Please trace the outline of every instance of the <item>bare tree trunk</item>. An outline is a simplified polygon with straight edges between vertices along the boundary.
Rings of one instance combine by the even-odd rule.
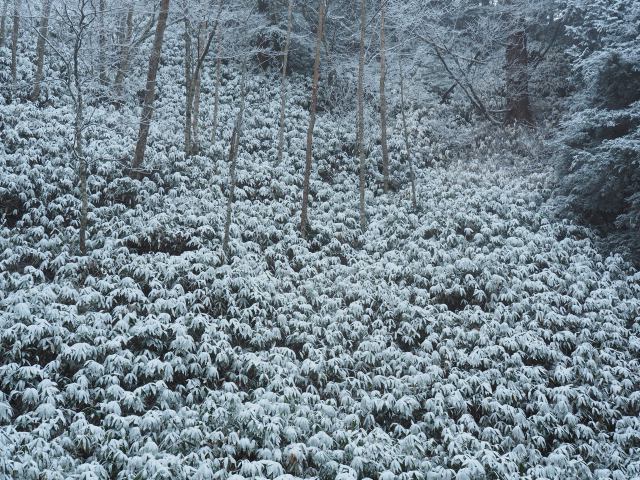
[[[79,57],[82,46],[83,33],[87,25],[85,22],[84,2],[80,11],[81,13],[78,30],[76,30],[76,34],[73,51],[73,78],[75,91],[73,96],[75,101],[74,144],[73,151],[78,163],[80,195],[81,195],[81,204],[79,238],[79,247],[81,255],[86,255],[87,251],[86,244],[86,235],[88,219],[88,211],[87,164],[83,149],[84,102],[80,75]]]
[[[98,45],[99,49],[98,56],[98,61],[99,81],[102,86],[106,86],[108,83],[108,79],[106,71],[106,60],[107,38],[105,24],[105,20],[106,0],[99,0],[98,25]]]
[[[212,124],[211,143],[215,143],[217,139],[219,108],[221,81],[222,53],[221,34],[220,17],[222,10],[223,0],[218,0],[218,18],[214,26],[215,30],[216,46],[215,70],[214,74],[215,78],[214,91],[214,99]]]
[[[240,138],[241,137],[246,95],[246,59],[243,66],[241,102],[239,111],[237,115],[230,142],[229,159],[229,191],[226,209],[223,243],[223,251],[228,260],[230,256],[229,244],[230,238],[230,231],[232,216],[233,205],[235,201],[235,191],[237,180],[236,174],[237,160]]]
[[[134,8],[133,3],[130,3],[127,11],[126,20],[122,24],[122,28],[119,34],[119,39],[121,43],[117,68],[114,84],[115,101],[117,106],[122,106],[124,102],[123,95],[123,87],[125,78],[129,67],[130,57],[130,51],[133,32],[133,20]]]
[[[86,255],[87,251],[86,246],[86,235],[88,220],[88,210],[87,163],[83,151],[83,138],[82,129],[84,120],[83,103],[83,98],[80,84],[78,76],[79,74],[77,68],[78,63],[77,52],[74,55],[74,70],[76,94],[74,133],[74,154],[78,160],[80,192],[81,196],[81,208],[79,238],[79,247],[82,255]]]
[[[197,151],[199,148],[199,137],[198,133],[200,109],[201,91],[201,77],[202,79],[201,69],[199,69],[194,73],[197,75],[193,79],[194,84],[193,93],[193,103],[192,126],[192,150]],[[205,48],[206,36],[207,22],[201,22],[199,26],[198,41],[198,59],[202,56]]]
[[[313,72],[310,113],[306,142],[306,156],[303,186],[303,194],[301,214],[301,233],[305,238],[307,234],[309,193],[312,162],[313,132],[316,118],[318,91],[318,87],[320,72],[320,64],[322,41],[324,31],[324,27],[326,0],[320,0],[319,15]]]
[[[366,229],[367,225],[365,205],[365,159],[364,136],[364,59],[366,23],[366,0],[361,0],[360,5],[360,29],[358,78],[357,95],[357,143],[359,159],[359,204],[360,226],[363,233]]]
[[[403,129],[403,133],[410,171],[411,193],[412,206],[415,210],[417,208],[416,189],[415,174],[413,164],[413,160],[406,118],[406,112],[404,98],[404,78],[403,71],[402,60],[401,57],[399,61],[400,71],[400,89],[401,109],[401,113]]]
[[[184,22],[184,40],[185,44],[184,59],[184,66],[185,86],[186,90],[185,95],[185,101],[186,105],[185,112],[184,135],[184,147],[185,155],[189,156],[191,152],[191,132],[193,97],[192,68],[192,47],[190,21],[188,17],[188,9],[185,1],[184,12],[185,17]]]
[[[66,84],[74,106],[74,137],[72,151],[74,159],[78,161],[78,180],[81,200],[79,234],[79,248],[81,255],[86,255],[87,251],[86,243],[88,219],[88,166],[83,150],[83,130],[85,126],[84,111],[84,101],[81,77],[80,57],[83,41],[95,14],[95,9],[88,15],[85,9],[89,6],[90,0],[79,0],[73,16],[74,20],[77,12],[77,24],[66,10],[63,19],[74,36],[71,60],[54,48],[54,51],[67,68]]]
[[[166,27],[169,8],[170,0],[162,0],[152,50],[150,56],[145,95],[138,138],[136,146],[134,158],[132,164],[132,169],[135,170],[139,168],[143,161],[147,143],[151,119],[153,114],[153,106],[155,94],[156,79],[161,53],[164,34]]]
[[[39,98],[41,89],[41,83],[43,79],[43,72],[45,52],[45,44],[48,33],[48,25],[51,7],[51,0],[44,0],[43,11],[40,22],[36,51],[36,69],[33,89],[31,95],[31,100],[35,101]]]
[[[185,144],[185,154],[188,156],[192,154],[197,146],[197,137],[194,137],[193,132],[194,127],[197,127],[197,117],[199,113],[200,93],[200,88],[199,84],[203,65],[218,27],[220,16],[222,11],[220,7],[212,30],[205,40],[205,36],[201,33],[206,30],[206,24],[200,24],[200,29],[195,67],[193,69],[192,58],[191,31],[190,21],[187,16],[188,11],[186,1],[185,3],[185,31],[184,35],[185,43],[185,67],[186,101],[184,130]],[[194,103],[196,108],[194,117]],[[193,102],[195,97],[198,102]]]
[[[533,116],[531,110],[528,89],[529,76],[528,71],[528,60],[527,37],[523,19],[521,18],[516,21],[514,30],[510,35],[507,42],[506,53],[506,91],[507,95],[506,104],[506,112],[505,123],[518,123],[533,124]]]
[[[12,87],[15,94],[17,79],[17,53],[19,32],[20,18],[19,12],[20,8],[20,0],[14,0],[13,21],[12,37],[11,56],[11,69]]]
[[[385,4],[383,3],[380,10],[380,71],[380,104],[381,140],[383,167],[384,185],[384,191],[388,193],[389,187],[389,157],[387,135],[387,106],[385,90],[386,71],[385,30]]]
[[[9,0],[5,0],[3,6],[2,12],[2,16],[0,19],[0,47],[3,47],[5,42],[6,30],[6,19],[8,10]]]
[[[212,126],[212,135],[211,139],[212,143],[215,143],[217,139],[218,122],[221,82],[222,55],[221,36],[221,28],[218,23],[216,33],[216,47],[217,51],[216,56],[215,79],[214,96],[214,106]]]
[[[292,26],[292,13],[294,0],[289,0],[288,4],[287,23],[287,34],[285,44],[282,68],[281,93],[281,99],[278,138],[277,164],[281,163],[283,154],[284,144],[285,115],[286,105],[287,73],[288,61],[288,57],[290,45]]]

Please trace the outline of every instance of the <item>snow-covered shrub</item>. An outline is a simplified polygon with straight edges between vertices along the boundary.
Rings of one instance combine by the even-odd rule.
[[[276,167],[274,149],[278,99],[271,80],[258,74],[252,78],[233,215],[229,259],[222,253],[221,240],[228,183],[227,149],[239,85],[236,70],[226,65],[222,97],[221,140],[203,143],[202,153],[186,158],[181,152],[183,89],[173,80],[181,74],[178,43],[169,41],[158,83],[161,88],[145,166],[152,173],[143,180],[128,180],[123,160],[134,144],[137,111],[95,105],[85,149],[90,169],[89,255],[77,257],[78,201],[75,165],[68,151],[71,111],[62,105],[38,109],[27,104],[5,105],[0,190],[22,202],[13,220],[0,224],[0,476],[11,478],[185,479],[404,478],[632,478],[638,475],[640,395],[640,275],[619,256],[604,257],[594,247],[592,233],[567,221],[551,221],[544,188],[549,171],[523,173],[521,167],[460,156],[461,149],[446,162],[431,162],[432,147],[418,109],[409,110],[415,143],[419,210],[412,211],[405,183],[393,195],[378,195],[372,181],[366,195],[369,229],[362,234],[358,226],[356,161],[342,146],[353,138],[353,123],[322,114],[317,125],[308,240],[297,232],[306,124],[306,90],[301,81],[291,81],[287,154]],[[401,132],[393,129],[394,176],[400,176]],[[203,129],[208,128],[212,108],[203,107]],[[211,78],[206,74],[202,92],[211,92]],[[369,179],[377,168],[369,161]],[[133,192],[135,202],[120,199]]]

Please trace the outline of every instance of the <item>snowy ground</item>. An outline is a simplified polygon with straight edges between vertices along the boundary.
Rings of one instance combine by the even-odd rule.
[[[220,248],[226,190],[225,142],[206,147],[204,155],[185,160],[180,151],[179,93],[164,92],[153,134],[148,166],[159,170],[141,183],[123,178],[120,160],[129,152],[135,132],[135,116],[108,110],[95,110],[87,149],[92,169],[89,256],[76,257],[78,199],[73,195],[74,165],[68,154],[68,108],[5,105],[0,195],[18,206],[0,229],[0,477],[27,479],[377,478],[632,478],[640,476],[640,276],[619,257],[602,258],[584,229],[552,219],[545,205],[548,171],[522,174],[522,165],[507,166],[494,159],[458,159],[445,166],[418,169],[419,211],[411,211],[406,183],[399,192],[383,196],[372,181],[368,187],[369,230],[363,235],[358,228],[355,164],[341,149],[346,125],[322,117],[318,124],[311,210],[312,236],[304,241],[297,232],[305,124],[302,92],[291,113],[290,154],[279,168],[273,165],[274,105],[261,101],[270,83],[254,84],[244,150],[239,159],[239,193],[234,212],[230,263],[225,262]],[[391,145],[401,144],[396,130]],[[396,172],[405,167],[394,157]],[[125,205],[135,193],[135,206]]]

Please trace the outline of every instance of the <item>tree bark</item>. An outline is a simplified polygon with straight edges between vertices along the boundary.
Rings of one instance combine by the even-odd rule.
[[[198,115],[199,105],[199,83],[204,60],[209,51],[212,42],[216,32],[222,10],[219,10],[211,32],[206,38],[199,35],[198,49],[195,67],[194,69],[192,65],[191,43],[190,24],[187,16],[187,5],[185,1],[185,66],[186,102],[184,132],[185,140],[185,154],[188,156],[192,154],[197,146],[193,139],[194,115],[194,97],[198,97],[196,116]],[[201,23],[201,27],[206,28]]]
[[[41,89],[41,83],[43,79],[43,72],[45,53],[45,44],[48,33],[48,25],[51,7],[51,0],[44,0],[43,11],[40,22],[36,51],[36,69],[33,89],[31,95],[31,100],[35,101],[39,98]]]
[[[385,90],[386,71],[385,30],[385,4],[383,3],[380,9],[380,96],[380,112],[381,134],[381,142],[383,166],[384,186],[384,191],[388,193],[389,187],[389,157],[387,135],[387,106]]]
[[[17,80],[17,53],[19,33],[20,17],[19,13],[20,5],[20,0],[14,0],[13,19],[12,37],[11,54],[11,69],[12,87],[15,93],[16,86]]]
[[[150,125],[153,112],[153,106],[155,95],[156,78],[160,60],[163,40],[167,22],[170,0],[162,0],[152,50],[150,55],[145,95],[140,125],[139,133],[132,165],[133,170],[137,170],[143,162],[147,143]]]
[[[528,124],[533,124],[533,116],[531,110],[528,89],[528,83],[529,79],[528,70],[528,59],[527,36],[524,24],[524,20],[521,18],[516,21],[514,30],[510,35],[507,42],[506,53],[506,108],[507,112],[505,118],[507,124],[521,123]]]
[[[212,143],[215,143],[217,139],[219,108],[221,81],[222,55],[221,36],[221,28],[219,22],[216,28],[216,57],[214,97],[214,105],[212,127],[212,135],[211,139]]]
[[[193,140],[193,118],[194,98],[200,77],[205,58],[209,51],[214,36],[217,30],[221,13],[220,8],[212,30],[208,36],[205,43],[204,36],[199,43],[195,69],[192,66],[191,43],[188,21],[185,14],[185,45],[185,72],[186,94],[186,105],[184,130],[185,136],[185,153],[187,156],[194,152],[195,143]],[[199,98],[197,107],[199,110]]]
[[[196,152],[199,148],[199,137],[198,133],[200,109],[201,91],[201,87],[202,69],[197,69],[195,73],[193,93],[193,103],[192,126],[192,150]],[[199,26],[198,39],[198,59],[203,55],[205,47],[207,23],[202,21]]]
[[[118,107],[124,105],[123,92],[124,80],[129,69],[130,55],[130,51],[133,32],[133,20],[134,8],[133,3],[130,3],[127,12],[126,18],[122,23],[122,27],[119,35],[120,43],[121,41],[117,70],[114,82],[115,103]]]
[[[215,34],[216,47],[214,77],[215,77],[214,88],[214,100],[212,126],[211,141],[212,145],[216,142],[217,138],[219,107],[221,82],[222,51],[220,17],[222,12],[223,0],[218,0],[218,12],[217,19],[214,26]]]
[[[77,30],[74,28],[76,34],[74,44],[72,61],[74,90],[72,96],[74,100],[75,111],[74,132],[74,141],[73,152],[78,162],[79,182],[81,200],[81,204],[79,236],[79,248],[81,255],[86,255],[87,251],[86,244],[86,236],[88,220],[88,209],[87,164],[83,149],[84,104],[82,85],[80,78],[80,54],[84,33],[88,25],[85,21],[86,17],[84,9],[86,3],[82,2],[80,10],[80,17]]]
[[[100,0],[99,2],[98,23],[99,21],[98,30],[99,28],[98,37],[98,47],[99,45],[98,59],[99,81],[102,86],[106,86],[108,84],[108,80],[106,62],[107,38],[105,24],[106,0]]]
[[[404,76],[403,72],[402,59],[399,60],[400,72],[400,88],[401,110],[401,114],[405,147],[410,170],[411,194],[412,208],[417,209],[416,189],[415,174],[413,165],[413,161],[406,118],[406,113],[404,97]]]
[[[0,47],[3,47],[5,43],[6,29],[6,19],[8,10],[9,0],[5,0],[3,4],[2,15],[0,19]]]
[[[278,137],[277,164],[280,164],[282,160],[284,145],[284,137],[286,105],[287,74],[288,60],[292,27],[292,13],[294,0],[289,0],[288,4],[287,23],[287,32],[284,51],[282,69],[280,104],[280,111]]]
[[[78,61],[79,45],[78,48],[74,53],[74,72],[76,96],[75,108],[74,137],[74,153],[78,161],[79,173],[79,182],[81,198],[81,204],[79,238],[79,248],[82,255],[86,255],[87,251],[86,244],[86,235],[88,220],[88,210],[87,163],[83,151],[83,138],[82,129],[84,121],[84,112],[83,97],[79,77]]]
[[[188,18],[188,9],[185,1],[184,12],[184,49],[184,59],[185,95],[185,112],[184,135],[184,147],[185,155],[189,156],[191,152],[191,130],[193,98],[192,67],[192,49],[190,21]]]
[[[364,58],[366,23],[366,0],[361,0],[360,5],[360,29],[359,52],[357,99],[357,144],[359,160],[359,204],[360,226],[363,233],[366,229],[367,225],[365,205],[365,158],[364,135]]]
[[[236,118],[230,142],[229,159],[229,192],[227,201],[224,230],[223,245],[223,251],[228,260],[230,257],[230,251],[229,247],[230,235],[230,229],[232,218],[233,205],[235,201],[235,191],[237,180],[236,174],[237,160],[240,138],[241,137],[246,95],[246,59],[243,67],[242,88],[240,108]]]
[[[310,186],[310,177],[312,165],[313,132],[316,118],[318,91],[318,87],[320,72],[320,64],[322,41],[324,30],[326,0],[320,0],[320,4],[318,18],[318,24],[313,73],[310,112],[306,141],[306,152],[305,167],[303,185],[303,194],[301,214],[301,223],[300,227],[303,238],[307,236],[308,216],[309,190]]]

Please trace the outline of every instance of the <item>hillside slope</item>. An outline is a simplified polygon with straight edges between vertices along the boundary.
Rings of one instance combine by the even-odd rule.
[[[407,188],[384,196],[373,179],[368,186],[369,230],[359,233],[355,161],[344,147],[352,140],[351,121],[322,115],[316,133],[310,239],[302,239],[297,230],[306,115],[304,85],[294,87],[289,125],[289,154],[281,166],[273,165],[277,98],[273,100],[273,81],[259,76],[251,80],[247,129],[239,164],[239,191],[234,210],[230,261],[223,259],[221,241],[226,190],[225,139],[187,160],[180,151],[181,91],[162,87],[148,158],[149,179],[131,180],[123,174],[135,134],[136,109],[94,108],[88,134],[91,202],[89,256],[76,257],[78,196],[68,142],[71,113],[65,103],[39,108],[26,102],[0,106],[3,121],[0,190],[6,211],[0,229],[0,476],[23,479],[394,478],[631,478],[640,475],[640,276],[619,257],[602,258],[584,229],[551,219],[545,207],[547,171],[528,173],[494,158],[465,158],[424,169],[424,143],[417,136],[419,211],[411,211]],[[237,78],[225,78],[224,119],[232,119]],[[394,175],[406,179],[406,165],[400,157],[401,136],[393,130]],[[180,75],[178,64],[162,69],[161,87]],[[379,178],[372,165],[369,178]]]

